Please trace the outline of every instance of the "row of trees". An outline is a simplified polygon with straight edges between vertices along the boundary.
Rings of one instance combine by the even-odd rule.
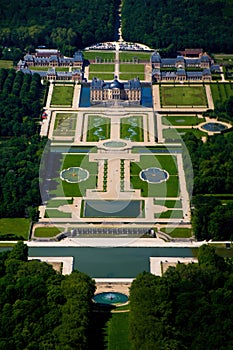
[[[162,277],[155,276],[145,272],[139,275],[133,282],[130,289],[130,303],[131,309],[129,317],[130,322],[129,327],[132,350],[148,350],[155,349],[162,350],[166,349],[179,350],[197,350],[202,349],[209,350],[216,349],[221,350],[232,349],[233,345],[233,338],[231,327],[233,320],[233,291],[232,286],[233,278],[232,259],[227,261],[216,255],[213,248],[206,245],[200,248],[198,254],[199,263],[186,265],[180,263],[175,267],[170,267]]]
[[[89,349],[89,337],[91,318],[92,303],[91,298],[93,297],[95,289],[95,283],[91,278],[81,272],[75,271],[70,275],[66,276],[59,274],[53,270],[52,266],[38,261],[27,261],[27,246],[20,242],[12,250],[0,254],[0,292],[1,296],[0,301],[0,349],[17,350],[25,349],[30,350],[82,350]]]
[[[29,48],[32,46],[42,45],[59,48],[65,54],[70,54],[78,48],[81,48],[100,41],[110,41],[114,40],[115,26],[117,9],[119,5],[119,1],[107,0],[88,1],[84,0],[77,1],[71,0],[60,0],[54,1],[40,0],[40,7],[35,1],[23,0],[15,12],[15,4],[13,0],[2,0],[0,12],[0,45],[8,47],[18,47],[22,49]]]
[[[207,1],[198,0],[192,1],[188,0],[138,0],[136,3],[132,0],[124,0],[122,10],[122,33],[125,40],[142,42],[154,48],[166,48],[170,51],[175,51],[187,47],[201,47],[211,52],[232,52],[233,48],[233,44],[231,38],[233,34],[232,24],[233,14],[231,0],[205,0]]]

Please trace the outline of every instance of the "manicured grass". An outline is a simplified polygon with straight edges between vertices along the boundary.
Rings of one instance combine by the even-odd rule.
[[[58,227],[37,227],[34,232],[34,236],[37,237],[47,238],[54,237],[58,234],[64,231],[64,228]]]
[[[196,116],[195,115],[191,116],[178,116],[170,115],[162,118],[163,125],[183,126],[188,126],[197,125],[205,121],[205,118],[199,118]]]
[[[89,73],[89,75],[88,79],[91,80],[94,78],[98,78],[104,80],[113,80],[114,78],[114,73],[110,74],[111,73],[102,73],[97,72],[93,73]]]
[[[30,219],[20,218],[0,218],[0,239],[1,241],[1,236],[11,235],[18,236],[16,237],[21,237],[26,240],[28,239],[28,235],[30,223]],[[15,238],[12,236],[11,239]]]
[[[122,313],[113,313],[111,319],[107,322],[106,329],[106,335],[105,342],[109,344],[108,345],[107,349],[110,350],[129,350],[130,348],[130,343],[128,337],[128,320],[129,314],[128,312],[124,312]]]
[[[120,68],[119,66],[120,72],[125,73],[136,72],[140,73],[144,73],[145,66],[143,65],[145,64],[120,64]]]
[[[111,52],[102,50],[95,51],[92,50],[88,51],[83,51],[84,57],[85,59],[90,60],[95,60],[97,57],[102,59],[103,60],[115,60],[115,52]]]
[[[89,70],[91,73],[96,72],[114,72],[115,67],[114,64],[108,64],[101,63],[97,64],[92,64],[89,66]]]
[[[89,142],[98,142],[98,141],[110,138],[110,118],[98,116],[99,115],[89,115],[88,118],[88,129],[86,141]]]
[[[161,228],[160,230],[165,233],[169,235],[173,238],[188,238],[192,236],[192,229],[190,228],[183,228],[177,227],[175,228],[167,227],[165,228]]]
[[[138,58],[140,60],[145,60],[150,61],[150,60],[152,53],[144,52],[146,53],[140,52],[120,52],[120,60],[122,61],[126,61],[133,60],[133,58]]]
[[[162,106],[203,106],[203,107],[207,106],[206,99],[206,95],[205,90],[203,86],[161,86],[160,91],[162,99]]]
[[[217,62],[215,63],[224,64],[232,64],[233,59],[233,55],[231,54],[214,54],[213,56],[215,61]]]
[[[156,218],[164,218],[168,219],[172,218],[177,219],[182,219],[183,217],[183,211],[181,210],[170,210],[168,211],[156,214],[155,215]]]
[[[72,217],[71,213],[68,213],[64,212],[54,209],[48,209],[47,211],[46,209],[45,216],[47,218],[70,218]]]
[[[217,83],[215,84],[211,84],[211,91],[214,103],[215,104],[219,101],[221,101],[221,103],[225,102],[229,97],[233,95],[233,84],[229,83]]]
[[[121,118],[120,123],[120,138],[130,140],[134,142],[143,142],[144,140],[143,131],[143,117],[141,116],[131,116],[133,117]]]
[[[77,114],[75,113],[57,113],[54,125],[53,136],[74,136],[75,134],[76,125],[77,119]]]
[[[144,74],[140,73],[120,73],[120,77],[119,75],[120,80],[127,80],[125,81],[130,80],[135,78],[139,78],[140,80],[144,80],[145,77]]]
[[[180,200],[156,200],[158,199],[154,200],[154,204],[156,205],[160,205],[165,206],[168,208],[182,208],[182,204]]]
[[[73,200],[72,199],[68,200],[59,200],[55,199],[53,200],[49,200],[46,206],[46,208],[58,208],[60,206],[66,205],[73,204]]]
[[[192,128],[187,129],[177,128],[178,129],[172,128],[168,128],[170,129],[164,129],[163,132],[163,137],[167,140],[176,142],[181,140],[182,136],[189,132],[193,133],[196,137],[200,138],[203,136],[207,136],[207,133],[198,129]]]
[[[98,166],[97,162],[89,162],[89,155],[67,154],[69,155],[64,155],[61,161],[61,167],[57,171],[54,179],[53,180],[54,185],[51,194],[57,197],[81,197],[86,195],[86,189],[96,188],[97,174],[98,170]],[[81,167],[85,169],[90,173],[89,178],[85,181],[78,183],[68,183],[60,179],[60,171],[74,166],[75,167]]]
[[[132,188],[137,189],[141,189],[142,196],[147,197],[175,197],[179,196],[179,180],[177,174],[177,170],[176,159],[174,156],[168,155],[155,156],[149,155],[144,155],[140,157],[140,163],[131,163],[130,167],[131,175],[131,182]],[[169,173],[169,178],[167,181],[157,184],[152,184],[147,182],[140,179],[139,174],[141,170],[150,167],[158,167],[165,170]]]
[[[35,71],[48,71],[48,69],[52,68],[49,66],[45,66],[41,67],[37,66],[33,66],[29,69]],[[55,70],[58,71],[67,71],[68,73],[69,69],[68,67],[55,67]]]
[[[51,101],[51,105],[59,105],[72,106],[73,97],[74,87],[72,86],[63,86],[55,85],[53,91],[52,99]]]
[[[13,61],[9,60],[0,60],[0,69],[3,68],[7,69],[12,68],[13,68]]]

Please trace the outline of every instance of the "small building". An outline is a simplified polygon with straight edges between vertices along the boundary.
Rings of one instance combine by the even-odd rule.
[[[97,78],[93,78],[92,82],[91,82],[90,95],[91,104],[112,103],[120,103],[125,102],[129,104],[140,104],[141,100],[141,87],[140,80],[137,78],[130,80],[126,83],[122,83],[117,80],[117,76],[113,81],[114,82],[106,83],[102,80]]]

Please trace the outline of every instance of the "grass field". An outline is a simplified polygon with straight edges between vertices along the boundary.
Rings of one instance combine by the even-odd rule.
[[[181,140],[182,136],[189,132],[193,133],[196,137],[200,138],[203,136],[207,136],[207,133],[198,129],[192,128],[187,129],[177,128],[178,129],[172,128],[168,128],[170,129],[164,129],[163,132],[163,136],[166,140],[177,141]]]
[[[55,199],[53,200],[49,200],[46,206],[46,208],[58,208],[60,206],[66,205],[73,204],[73,200],[72,199],[68,200],[59,200]]]
[[[110,319],[107,323],[105,330],[106,335],[105,337],[105,341],[108,345],[107,349],[110,350],[128,350],[130,349],[130,345],[128,337],[128,320],[129,314],[128,312],[124,312],[122,313],[112,313],[112,317]]]
[[[63,86],[55,85],[53,91],[52,99],[51,101],[51,105],[59,105],[72,106],[73,96],[74,89],[73,86]]]
[[[181,208],[182,206],[181,201],[179,200],[156,200],[158,199],[154,200],[154,204],[157,205],[166,206],[168,208]]]
[[[136,58],[140,60],[147,60],[149,63],[152,53],[144,52],[120,52],[120,61],[130,61]]]
[[[155,218],[158,218],[163,219],[161,218],[170,219],[170,218],[177,219],[182,219],[183,217],[183,211],[181,210],[170,210],[165,212],[164,212],[156,214],[155,213]]]
[[[111,52],[102,50],[95,51],[91,50],[92,51],[83,51],[84,57],[85,59],[90,60],[95,60],[96,58],[97,57],[102,59],[103,60],[115,60],[115,52]]]
[[[145,66],[143,65],[145,64],[120,64],[120,65],[119,69],[121,73],[132,73],[130,72],[144,73]]]
[[[9,234],[9,235],[13,235],[19,237],[21,237],[26,240],[27,238],[28,240],[28,235],[30,223],[30,219],[18,218],[0,218],[0,238]],[[14,238],[13,236],[10,238]]]
[[[64,212],[54,209],[47,209],[45,213],[45,218],[70,218],[72,217],[71,213]]]
[[[34,232],[34,236],[37,237],[47,238],[54,237],[58,234],[64,231],[64,228],[58,227],[37,227]]]
[[[13,68],[13,61],[9,60],[0,60],[0,69],[3,68],[7,69],[12,68]]]
[[[137,189],[141,189],[142,196],[147,197],[179,197],[179,183],[177,166],[176,162],[176,158],[170,155],[162,155],[156,156],[148,155],[144,155],[140,157],[140,162],[136,163],[132,162],[130,166],[131,178],[131,182],[132,188]],[[157,167],[166,170],[169,174],[169,179],[164,182],[156,184],[148,183],[140,179],[139,174],[142,169],[145,169],[149,167]]]
[[[89,67],[89,71],[90,73],[97,72],[114,72],[115,69],[114,64],[108,64],[101,63],[97,64],[91,64]]]
[[[190,228],[182,228],[178,227],[174,228],[170,227],[165,227],[160,229],[161,231],[169,235],[173,238],[188,238],[192,236],[192,229]]]
[[[160,88],[160,92],[162,100],[162,106],[198,106],[205,107],[207,106],[205,88],[202,86],[161,86]]]
[[[89,142],[98,142],[98,141],[110,138],[110,118],[98,116],[99,115],[89,115],[88,118],[88,129],[86,141]]]
[[[114,72],[112,73],[105,73],[97,72],[95,73],[89,73],[89,75],[88,79],[91,80],[94,78],[98,78],[104,80],[113,80],[114,78]]]
[[[120,125],[120,138],[130,140],[134,142],[142,142],[144,141],[143,132],[144,132],[143,127],[143,117],[141,116],[134,116],[126,118],[121,118]]]
[[[211,84],[211,91],[214,103],[215,105],[217,101],[221,101],[221,103],[224,103],[229,97],[233,95],[233,84],[231,83],[219,83],[215,84]]]
[[[197,125],[205,121],[205,118],[199,118],[196,116],[195,115],[191,116],[192,115],[186,116],[180,116],[168,115],[170,116],[163,117],[162,120],[163,125],[183,126],[188,126]]]
[[[95,162],[89,162],[89,156],[87,155],[68,154],[62,157],[60,169],[59,169],[54,173],[54,177],[52,181],[52,185],[51,194],[56,197],[81,197],[86,195],[86,189],[96,188],[97,175],[98,169],[98,164]],[[89,178],[85,181],[78,183],[69,183],[60,179],[60,171],[74,166],[75,167],[79,166],[85,169],[90,173]]]
[[[53,136],[74,136],[75,134],[76,125],[77,119],[77,114],[75,113],[57,113],[54,125]]]
[[[127,81],[135,78],[139,78],[140,80],[144,80],[145,78],[144,73],[120,73],[119,79],[122,80]]]

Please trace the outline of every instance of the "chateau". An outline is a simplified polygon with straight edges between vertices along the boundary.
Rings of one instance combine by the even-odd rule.
[[[117,80],[117,77],[115,77],[114,81],[109,83],[105,83],[104,81],[97,78],[93,78],[92,82],[91,82],[90,95],[91,104],[96,104],[108,102],[125,102],[129,104],[140,104],[141,100],[141,87],[140,80],[137,78],[130,80],[126,83],[122,83]]]

